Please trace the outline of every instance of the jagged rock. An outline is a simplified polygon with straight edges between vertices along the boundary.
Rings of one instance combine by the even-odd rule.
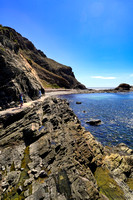
[[[6,186],[0,189],[0,193],[3,199],[6,199],[9,194],[15,193],[15,198],[20,198],[21,196],[27,200],[36,200],[40,199],[51,200],[68,200],[88,199],[95,200],[120,199],[127,200],[132,199],[133,158],[128,148],[122,144],[118,147],[103,147],[92,135],[82,127],[77,117],[69,107],[66,100],[55,98],[49,98],[42,102],[25,109],[18,114],[9,115],[2,118],[0,118],[3,129],[1,130],[0,137],[0,148],[1,152],[0,159],[0,165],[5,166],[4,171],[0,166],[0,171],[2,174],[2,179],[0,182],[0,186],[5,181]],[[31,127],[32,123],[37,123],[35,130],[32,131],[30,139],[27,131],[24,135],[22,130],[28,130],[27,127]],[[20,183],[21,180],[22,192],[17,191]],[[40,132],[36,129],[40,129],[43,125],[47,130],[43,129]],[[16,174],[16,183],[15,180],[15,172],[20,174]],[[12,172],[14,173],[13,178],[11,177]],[[16,161],[20,164],[18,166]]]
[[[20,55],[17,55],[10,50],[7,51],[4,46],[1,47],[5,49],[6,50],[2,52],[0,48],[0,67],[1,71],[0,80],[0,106],[3,108],[10,107],[14,107],[14,106],[19,104],[19,94],[23,92],[24,100],[24,101],[28,101],[32,99],[37,99],[38,97],[38,92],[41,87],[43,89],[35,70],[32,69],[24,57]]]

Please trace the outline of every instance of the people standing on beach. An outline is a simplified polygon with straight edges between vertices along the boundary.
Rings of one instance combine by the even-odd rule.
[[[41,89],[39,91],[39,98],[41,98],[42,94]]]
[[[20,108],[22,108],[23,104],[23,95],[22,92],[19,96],[20,104]]]

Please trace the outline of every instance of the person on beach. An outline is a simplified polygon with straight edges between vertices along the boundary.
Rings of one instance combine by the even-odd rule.
[[[19,96],[20,104],[20,108],[22,108],[23,104],[23,94],[20,94]]]
[[[41,98],[42,94],[41,90],[39,90],[39,98]]]

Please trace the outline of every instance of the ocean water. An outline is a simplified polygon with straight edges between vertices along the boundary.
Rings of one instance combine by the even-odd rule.
[[[84,126],[86,130],[90,131],[95,137],[98,141],[100,141],[103,145],[107,145],[111,146],[116,145],[120,143],[124,143],[131,148],[133,148],[133,92],[129,92],[131,93],[107,93],[81,94],[61,95],[60,97],[68,100],[70,104],[70,106],[78,117],[81,122],[82,126]],[[100,119],[102,122],[102,124],[98,126],[92,126],[88,124],[86,124],[86,121],[88,121],[92,119]],[[80,104],[76,104],[77,101],[83,102]]]

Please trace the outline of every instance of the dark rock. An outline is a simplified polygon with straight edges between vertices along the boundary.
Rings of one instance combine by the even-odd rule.
[[[20,195],[22,191],[23,191],[22,186],[19,186],[17,190],[18,194]]]
[[[84,113],[86,113],[85,109],[83,112]]]
[[[117,87],[114,89],[120,91],[126,91],[124,90],[129,91],[131,87],[129,84],[123,83],[121,84]]]
[[[81,102],[76,102],[76,104],[81,104]]]
[[[101,124],[101,120],[99,119],[95,119],[88,121],[85,123],[92,125],[100,125]]]
[[[36,174],[38,171],[34,169],[32,169],[31,172],[32,174]]]
[[[4,188],[7,189],[9,185],[9,183],[5,181],[4,182],[3,180],[2,185],[1,183],[3,190]]]
[[[41,170],[39,174],[39,177],[43,178],[47,177],[47,173],[43,170]]]

